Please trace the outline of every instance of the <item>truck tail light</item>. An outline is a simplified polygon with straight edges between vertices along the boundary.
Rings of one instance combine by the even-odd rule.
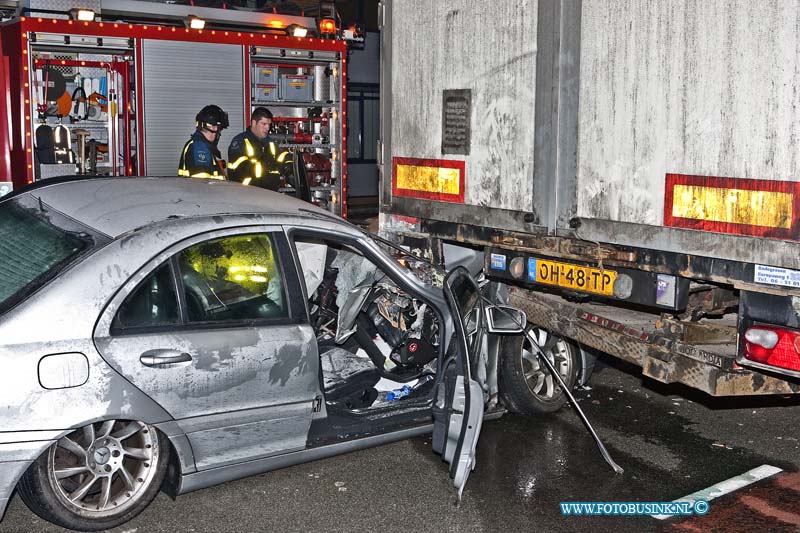
[[[784,328],[758,325],[748,328],[745,333],[744,349],[746,358],[752,361],[784,369],[800,371],[800,332]]]

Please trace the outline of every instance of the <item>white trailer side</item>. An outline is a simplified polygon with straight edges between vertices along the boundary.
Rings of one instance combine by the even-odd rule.
[[[776,0],[762,1],[736,0],[686,1],[595,0],[583,2],[581,21],[581,49],[577,208],[578,216],[652,225],[662,225],[666,173],[793,181],[800,180],[798,141],[800,129],[800,2]]]

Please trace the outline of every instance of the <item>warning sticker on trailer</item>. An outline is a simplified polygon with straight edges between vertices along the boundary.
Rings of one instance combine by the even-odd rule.
[[[800,288],[800,271],[778,267],[767,266],[763,265],[756,265],[754,273],[754,282],[759,283]]]
[[[502,254],[491,253],[491,269],[498,270],[506,270],[506,256]]]

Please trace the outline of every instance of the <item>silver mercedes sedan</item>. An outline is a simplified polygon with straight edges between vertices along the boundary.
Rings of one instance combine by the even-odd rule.
[[[475,448],[484,415],[497,416],[507,408],[525,412],[531,400],[519,347],[524,314],[510,308],[485,304],[484,289],[463,266],[444,271],[311,205],[272,192],[232,183],[178,178],[107,178],[43,182],[4,197],[0,208],[0,518],[14,489],[40,517],[68,528],[91,531],[116,527],[143,510],[161,488],[175,495],[273,469],[431,432],[434,451],[442,455],[459,496],[474,465]]]

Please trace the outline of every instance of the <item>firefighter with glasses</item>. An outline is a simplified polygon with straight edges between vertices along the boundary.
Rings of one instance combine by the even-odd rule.
[[[196,130],[184,146],[180,158],[178,172],[180,176],[211,179],[226,180],[225,162],[222,158],[218,146],[222,130],[229,126],[228,115],[219,106],[209,105],[202,108],[196,116]]]
[[[273,117],[271,111],[264,107],[257,107],[252,113],[249,128],[232,139],[228,151],[228,171],[229,179],[240,182],[245,185],[251,185],[276,191],[280,188],[282,171],[291,161],[289,151],[280,151],[276,143],[269,140],[269,132]]]

